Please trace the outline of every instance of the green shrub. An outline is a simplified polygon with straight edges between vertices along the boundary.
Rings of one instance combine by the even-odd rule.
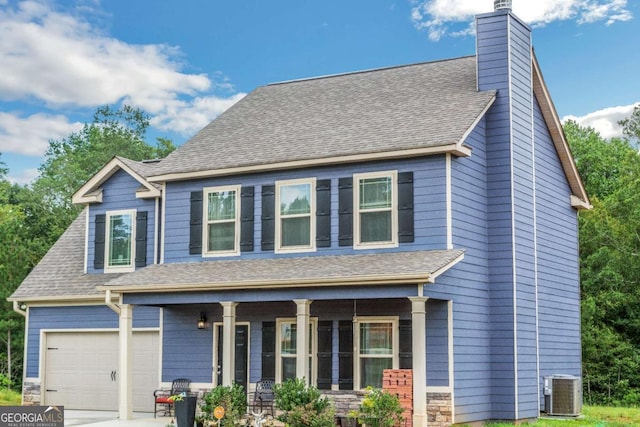
[[[278,420],[283,422],[291,427],[331,427],[335,425],[334,416],[334,409],[330,402],[326,397],[322,397],[320,392],[316,388],[311,386],[307,387],[305,379],[290,379],[281,384],[274,385],[275,406],[284,412],[276,417]]]
[[[368,387],[366,395],[362,402],[356,415],[358,421],[372,427],[391,427],[403,420],[402,416],[403,412],[400,402],[397,396],[382,390]]]
[[[220,423],[220,427],[229,427],[241,425],[241,421],[246,412],[247,404],[247,399],[245,391],[243,387],[235,383],[231,386],[217,386],[203,395],[200,410],[204,420],[214,420],[213,413],[214,409],[218,406],[222,406],[225,410],[225,414]]]

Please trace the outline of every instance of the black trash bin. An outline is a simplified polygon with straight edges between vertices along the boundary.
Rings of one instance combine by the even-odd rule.
[[[176,419],[177,427],[193,427],[195,420],[195,415],[197,400],[197,396],[194,394],[188,394],[181,399],[183,400],[176,400],[174,403],[174,407]]]

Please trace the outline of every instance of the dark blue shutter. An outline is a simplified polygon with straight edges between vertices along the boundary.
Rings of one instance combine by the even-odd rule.
[[[318,321],[318,342],[317,365],[317,388],[321,390],[330,390],[332,383],[332,357],[333,321]]]
[[[269,251],[274,250],[275,230],[275,185],[266,185],[262,187],[262,224],[261,247],[262,251]]]
[[[339,246],[353,246],[353,180],[352,176],[347,178],[340,178],[338,183],[339,199],[339,206],[338,210],[339,220],[339,237],[338,235]]]
[[[261,380],[275,380],[275,367],[276,359],[275,361],[276,349],[276,323],[271,321],[262,322],[262,367]]]
[[[135,239],[136,243],[135,256],[135,267],[142,267],[146,266],[147,262],[147,218],[148,214],[147,211],[138,211],[136,217],[136,234]]]
[[[250,186],[251,187],[242,187],[241,192],[240,235],[240,251],[254,251],[254,187]]]
[[[339,390],[353,390],[353,322],[350,320],[341,320],[339,323],[339,347],[338,351],[339,385]]]
[[[106,214],[99,214],[95,216],[95,229],[94,252],[94,269],[104,269],[105,247],[105,240]]]
[[[414,198],[413,191],[413,172],[404,172],[398,174],[398,239],[399,243],[414,242],[414,209],[413,202]]]
[[[318,180],[316,184],[316,247],[331,247],[331,182],[330,178],[325,180]]]
[[[196,191],[191,193],[190,198],[190,231],[189,254],[202,254],[202,237],[203,231],[202,227],[203,209],[203,191]]]
[[[412,369],[412,320],[399,320],[399,369]]]

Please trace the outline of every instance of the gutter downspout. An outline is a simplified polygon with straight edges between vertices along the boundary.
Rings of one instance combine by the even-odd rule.
[[[27,314],[27,312],[21,308],[20,307],[19,302],[14,300],[13,303],[13,310],[17,313],[21,315],[26,318]]]
[[[121,311],[120,307],[116,304],[113,303],[111,299],[111,290],[106,290],[105,293],[105,304],[110,308],[117,314],[120,315]]]

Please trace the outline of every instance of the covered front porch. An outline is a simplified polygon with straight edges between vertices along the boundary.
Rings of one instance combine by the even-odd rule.
[[[297,376],[332,396],[353,395],[369,386],[381,387],[383,369],[411,369],[414,377],[412,388],[413,410],[412,423],[417,426],[426,425],[429,417],[428,397],[432,392],[440,401],[444,393],[453,414],[452,301],[428,298],[424,286],[462,258],[460,251],[438,251],[439,262],[432,264],[429,272],[407,275],[396,274],[396,280],[385,274],[383,279],[360,274],[339,285],[333,280],[314,277],[312,285],[301,279],[272,280],[270,286],[249,281],[236,284],[207,279],[208,285],[185,286],[179,283],[164,286],[157,275],[176,266],[152,266],[143,281],[144,285],[112,283],[104,287],[107,303],[119,314],[120,360],[120,376],[119,410],[121,419],[129,419],[132,413],[130,387],[133,376],[130,361],[133,311],[139,306],[161,307],[161,383],[167,385],[176,377],[190,377],[194,389],[205,390],[218,385],[243,384],[250,395],[258,381],[269,378],[278,383]],[[198,263],[197,270],[208,264],[219,266],[225,262]],[[249,261],[243,261],[243,267],[249,268]],[[193,277],[201,281],[201,272]]]

